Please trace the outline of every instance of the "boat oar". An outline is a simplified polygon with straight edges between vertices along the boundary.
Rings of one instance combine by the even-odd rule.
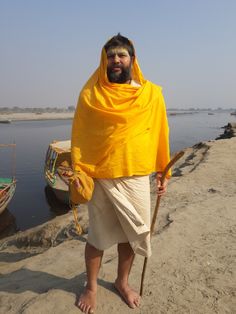
[[[184,153],[182,150],[175,155],[167,165],[162,174],[160,181],[161,181],[161,185],[163,184],[166,176],[169,170],[184,154]],[[153,234],[156,221],[159,207],[161,198],[161,196],[158,196],[157,199],[155,208],[154,213],[152,219],[150,231],[150,236],[154,235]],[[148,257],[145,257],[144,262],[141,279],[140,294],[141,297],[143,294],[143,286],[146,269]]]

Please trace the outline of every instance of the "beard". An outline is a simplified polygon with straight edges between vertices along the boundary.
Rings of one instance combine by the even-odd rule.
[[[110,82],[114,83],[118,83],[121,84],[125,83],[131,79],[131,63],[129,66],[125,67],[121,65],[114,65],[107,68],[107,76]],[[121,72],[116,73],[118,72],[113,71],[113,67],[122,69],[121,70]]]

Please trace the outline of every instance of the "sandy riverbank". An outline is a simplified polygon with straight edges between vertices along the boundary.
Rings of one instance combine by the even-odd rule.
[[[12,121],[22,121],[41,120],[55,120],[68,119],[72,119],[74,115],[74,112],[47,112],[43,113],[39,113],[41,114],[35,113],[16,113],[4,114],[0,114],[0,120],[3,121],[9,120]]]
[[[152,240],[153,254],[148,263],[141,308],[134,310],[129,309],[116,293],[112,286],[116,271],[117,257],[115,248],[111,248],[105,254],[99,278],[98,307],[96,313],[121,313],[169,314],[176,313],[181,314],[190,313],[194,314],[235,313],[236,303],[235,293],[236,289],[236,160],[236,138],[207,142],[188,149],[174,171],[174,176],[170,181],[168,193],[162,200],[155,234]],[[83,253],[86,235],[80,237],[75,234],[72,215],[69,213],[45,224],[0,241],[0,313],[49,313],[81,313],[74,305],[76,294],[82,291],[85,278],[85,271]],[[132,270],[131,281],[134,287],[139,288],[143,259],[137,256]],[[80,214],[81,224],[86,230],[88,224],[86,206],[82,206]],[[155,204],[154,186],[152,184],[152,208]]]

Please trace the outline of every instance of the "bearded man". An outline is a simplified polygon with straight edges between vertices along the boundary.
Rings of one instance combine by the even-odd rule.
[[[78,103],[74,118],[72,132],[72,162],[74,171],[82,170],[94,179],[95,185],[92,200],[88,203],[89,219],[89,226],[88,237],[85,249],[85,257],[87,276],[87,284],[77,304],[81,311],[85,313],[93,313],[96,306],[97,280],[104,250],[116,244],[118,248],[118,271],[114,286],[126,302],[130,308],[134,308],[140,305],[140,295],[129,286],[128,280],[135,254],[139,254],[146,257],[151,256],[150,239],[150,190],[149,175],[156,171],[157,185],[157,194],[162,195],[166,192],[167,180],[161,185],[160,180],[161,174],[169,160],[169,143],[168,126],[164,101],[160,87],[152,83],[144,78],[138,64],[133,45],[129,39],[118,34],[110,39],[105,45],[102,50],[100,65],[85,85],[80,94]]]

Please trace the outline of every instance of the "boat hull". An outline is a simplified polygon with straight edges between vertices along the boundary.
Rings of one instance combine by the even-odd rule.
[[[58,200],[66,205],[69,205],[69,192],[67,191],[61,190],[53,187],[49,185],[55,195]]]
[[[7,119],[5,120],[0,120],[0,123],[3,124],[7,124],[11,123],[11,120]]]
[[[16,187],[16,182],[13,182],[9,188],[9,189],[4,196],[0,200],[0,214],[6,209],[11,200],[14,195]]]
[[[67,205],[69,205],[69,188],[67,184],[62,180],[58,174],[56,174],[53,181],[50,180],[48,176],[45,176],[45,177],[47,184],[51,189],[55,195],[58,200],[63,203]]]
[[[53,141],[49,146],[46,154],[44,172],[44,176],[47,184],[51,189],[58,200],[63,203],[69,206],[69,183],[67,174],[72,171],[71,168],[71,153],[70,151],[71,143],[68,139],[67,141]]]

